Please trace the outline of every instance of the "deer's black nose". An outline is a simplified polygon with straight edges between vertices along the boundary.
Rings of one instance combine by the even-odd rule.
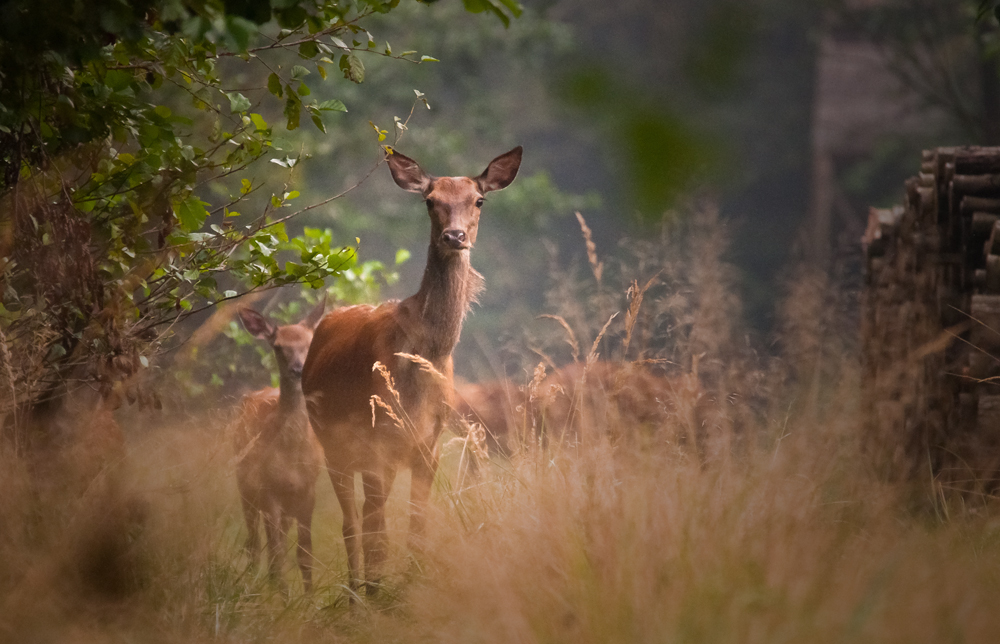
[[[467,238],[466,234],[464,231],[456,229],[447,229],[442,234],[442,241],[453,249],[460,249],[465,247]]]

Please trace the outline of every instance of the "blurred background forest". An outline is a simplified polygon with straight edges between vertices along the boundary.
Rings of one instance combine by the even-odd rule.
[[[860,238],[869,207],[899,202],[904,178],[915,173],[922,147],[996,142],[991,120],[996,68],[995,20],[976,20],[980,3],[918,0],[854,2],[631,0],[612,4],[597,0],[525,1],[523,15],[505,25],[464,11],[458,2],[403,5],[379,27],[381,37],[441,60],[416,67],[375,59],[362,86],[337,81],[321,89],[347,102],[350,111],[328,121],[329,135],[306,129],[295,141],[311,156],[293,178],[304,195],[319,197],[351,184],[365,172],[376,155],[369,119],[383,128],[408,112],[415,88],[424,93],[433,109],[418,108],[398,148],[436,174],[471,173],[500,151],[522,143],[527,150],[519,181],[488,203],[474,262],[488,280],[481,306],[470,319],[457,355],[460,373],[482,376],[484,353],[521,341],[522,331],[543,308],[549,264],[585,266],[585,249],[573,211],[580,210],[593,230],[598,253],[614,255],[623,236],[653,236],[682,217],[691,197],[716,200],[729,237],[747,324],[763,336],[774,327],[776,304],[793,265],[808,264],[836,273],[849,289],[860,287]],[[383,294],[405,297],[420,278],[427,226],[413,198],[393,188],[387,172],[377,172],[361,189],[302,218],[299,225],[331,226],[341,238],[361,237],[363,259],[377,258],[391,265],[397,248],[411,250],[414,259],[401,267],[403,279]]]
[[[603,288],[621,295],[639,274],[609,269],[628,261],[636,240],[675,238],[706,203],[718,209],[726,237],[724,260],[734,267],[740,321],[760,348],[779,324],[776,304],[804,265],[830,276],[850,294],[861,286],[860,238],[869,208],[898,202],[903,178],[914,174],[923,147],[1000,142],[995,2],[977,0],[673,1],[485,0],[414,2],[367,0],[323,10],[358,17],[350,46],[338,37],[323,41],[320,20],[296,48],[283,43],[310,3],[201,3],[188,5],[168,2],[146,15],[114,2],[96,3],[100,21],[82,14],[45,38],[23,38],[36,27],[7,17],[2,36],[11,41],[4,102],[21,107],[0,111],[4,188],[12,188],[30,165],[77,164],[100,141],[105,164],[62,192],[92,219],[94,239],[110,239],[110,245],[73,246],[64,233],[54,270],[74,273],[67,258],[84,251],[95,265],[89,286],[35,279],[48,271],[37,258],[52,237],[26,216],[12,238],[26,240],[10,271],[3,310],[17,339],[49,349],[14,376],[28,392],[37,366],[58,386],[81,364],[120,361],[112,370],[124,377],[138,369],[141,354],[184,317],[172,347],[205,322],[214,304],[251,289],[297,282],[316,287],[324,276],[337,304],[407,296],[418,284],[426,247],[426,223],[417,199],[398,190],[378,163],[390,142],[436,175],[477,173],[495,155],[520,143],[527,150],[518,182],[489,200],[473,260],[488,285],[456,355],[459,374],[472,379],[517,374],[541,331],[535,317],[552,309],[553,274],[586,275],[587,253],[576,211],[590,226],[596,256],[609,265]],[[255,366],[234,358],[231,342],[211,342],[222,329],[251,357],[254,345],[235,323],[232,307],[165,362],[187,393],[235,392],[243,380],[262,380]],[[105,56],[95,76],[66,77],[49,52],[68,59]],[[297,313],[299,296],[286,289],[264,306],[286,322]],[[155,37],[137,59],[128,34],[152,25]],[[181,253],[148,276],[141,257],[159,244],[159,257]],[[78,341],[96,323],[104,340],[87,349]],[[32,91],[43,101],[42,126],[33,130]],[[101,92],[121,111],[105,122]],[[160,232],[145,224],[169,203]],[[239,247],[234,265],[212,244]],[[169,199],[148,189],[168,175]],[[857,300],[848,298],[843,323],[853,325]],[[115,49],[94,49],[115,33]],[[171,74],[186,65],[187,86]],[[42,67],[38,84],[24,63]],[[129,301],[115,313],[105,299]],[[115,181],[132,182],[126,193],[116,192]],[[141,121],[135,143],[124,134]],[[235,151],[218,142],[245,140]],[[274,221],[299,212],[269,233]],[[17,99],[17,82],[31,88]]]

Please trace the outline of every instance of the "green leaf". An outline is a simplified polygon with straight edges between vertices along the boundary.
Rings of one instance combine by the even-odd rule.
[[[252,181],[244,177],[241,181],[241,187],[240,191],[241,195],[246,195],[251,191],[252,187]],[[230,215],[227,214],[227,216],[232,216]]]
[[[258,132],[262,132],[268,130],[269,128],[268,124],[260,114],[256,113],[252,113],[250,117],[255,127]]]
[[[340,69],[344,72],[344,77],[355,83],[363,83],[365,75],[365,69],[361,60],[352,53],[342,55],[339,64]]]
[[[317,109],[324,111],[335,111],[346,112],[348,111],[344,103],[337,99],[331,99],[317,104]]]
[[[420,62],[440,62],[439,60],[430,56],[425,55],[420,57]]]
[[[381,129],[375,124],[371,121],[369,121],[370,126],[372,127],[377,134],[379,143],[385,139],[387,135],[387,131]]]
[[[201,228],[209,212],[204,208],[207,204],[195,196],[191,195],[177,206],[176,212],[181,228],[188,232],[194,232]]]
[[[498,1],[510,10],[511,14],[515,17],[519,17],[523,14],[523,9],[521,5],[515,0],[500,0]]]
[[[491,2],[488,7],[488,10],[496,16],[501,22],[505,28],[509,28],[510,22],[510,18],[498,7]]]
[[[307,59],[311,59],[319,54],[319,47],[315,41],[308,41],[301,44],[298,51],[300,57]]]
[[[411,255],[410,251],[404,248],[401,248],[397,250],[395,257],[395,264],[399,265],[400,264],[404,263],[410,259]]]
[[[282,98],[282,85],[280,79],[276,73],[271,73],[268,78],[267,88],[270,93],[279,98]]]
[[[235,46],[236,52],[246,52],[250,38],[257,29],[253,22],[237,16],[227,16],[225,21],[226,29],[226,34]]]
[[[299,124],[301,109],[301,100],[295,93],[289,93],[286,102],[284,110],[284,114],[287,120],[286,126],[289,131],[298,128]]]
[[[318,114],[312,114],[311,119],[316,128],[325,134],[327,133],[326,127],[321,118]]]
[[[278,223],[268,227],[273,237],[277,239],[279,242],[286,243],[289,241],[284,223]],[[297,197],[297,192],[293,190],[296,194]],[[286,199],[288,196],[286,193]]]
[[[234,92],[225,94],[230,101],[231,111],[235,113],[239,112],[240,113],[248,111],[250,109],[251,105],[250,101],[245,96],[238,92]]]
[[[278,21],[279,25],[287,29],[294,29],[298,27],[308,18],[308,14],[304,7],[298,6],[296,2],[291,2],[291,6],[287,9],[275,9],[274,14]]]
[[[291,78],[294,80],[300,80],[311,73],[306,67],[300,65],[296,65],[292,67],[291,74]]]
[[[109,70],[105,76],[104,83],[111,88],[113,92],[120,92],[129,88],[134,79],[133,74],[122,70]]]

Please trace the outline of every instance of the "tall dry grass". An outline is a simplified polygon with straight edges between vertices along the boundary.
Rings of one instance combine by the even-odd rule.
[[[339,512],[328,483],[321,479],[314,528],[317,591],[305,597],[290,566],[291,599],[286,599],[242,553],[243,531],[224,417],[163,417],[155,428],[145,419],[122,419],[130,452],[116,475],[127,503],[94,507],[85,490],[61,504],[42,506],[20,461],[6,450],[0,456],[0,641],[53,642],[761,642],[994,642],[1000,630],[1000,513],[994,500],[930,495],[923,487],[880,480],[862,446],[852,333],[830,314],[837,286],[808,273],[789,284],[777,354],[756,352],[742,334],[732,268],[725,264],[725,231],[710,209],[687,228],[631,247],[632,258],[620,266],[596,256],[581,271],[561,273],[549,299],[550,312],[566,322],[585,355],[613,310],[628,310],[627,286],[656,277],[627,331],[624,312],[608,328],[597,349],[604,360],[643,361],[653,369],[688,371],[699,355],[699,372],[718,412],[709,429],[716,450],[698,455],[669,423],[644,429],[645,441],[622,440],[634,427],[590,427],[587,440],[543,446],[529,440],[512,458],[483,461],[475,472],[465,465],[479,453],[460,437],[448,437],[432,503],[426,549],[413,554],[405,549],[407,480],[399,480],[389,505],[390,571],[380,595],[349,605]],[[565,328],[544,319],[530,341],[553,361],[570,359]],[[118,593],[101,592],[90,576],[103,565],[128,575]],[[103,524],[126,531],[122,538],[100,537]],[[104,549],[80,545],[91,534]]]

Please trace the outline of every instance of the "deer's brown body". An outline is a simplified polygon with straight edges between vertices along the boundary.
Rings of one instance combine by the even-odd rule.
[[[583,363],[574,363],[555,370],[544,378],[528,396],[524,389],[505,379],[458,386],[455,410],[468,421],[482,423],[486,432],[487,446],[491,453],[507,454],[516,449],[519,442],[531,436],[557,440],[579,441],[588,430],[625,429],[643,426],[673,427],[684,440],[700,451],[699,435],[703,433],[711,405],[696,372],[669,376],[656,374],[638,365],[597,361],[588,366]]]
[[[708,400],[696,372],[667,376],[656,374],[636,364],[598,361],[588,366],[581,362],[570,364],[555,371],[545,378],[539,387],[538,399],[531,405],[536,431],[544,432],[548,438],[578,440],[590,429],[611,430],[614,438],[629,438],[628,434],[616,437],[614,433],[642,426],[663,427],[670,426],[697,451],[701,449],[698,437],[703,431]]]
[[[325,452],[329,474],[344,514],[343,532],[353,588],[361,579],[361,549],[364,553],[365,578],[377,582],[385,555],[385,503],[399,468],[411,468],[411,535],[421,535],[424,527],[424,513],[438,461],[437,441],[450,409],[452,394],[452,352],[458,341],[464,317],[482,287],[482,278],[472,267],[468,256],[475,240],[484,193],[506,187],[514,178],[520,163],[521,147],[494,159],[484,173],[477,178],[455,177],[435,178],[425,174],[415,162],[395,152],[387,158],[394,179],[400,187],[424,196],[432,224],[427,264],[419,292],[405,300],[377,306],[352,306],[330,312],[319,325],[303,373],[303,388],[309,403],[310,419]],[[372,371],[377,362],[390,371],[399,400],[397,419],[372,402],[374,395],[389,403],[395,399],[381,374]],[[354,472],[361,472],[365,499],[360,526],[355,506]],[[429,373],[398,353],[417,355],[432,364],[439,374]]]
[[[248,330],[254,335],[269,342],[275,351],[280,373],[280,389],[268,388],[244,395],[234,437],[234,445],[237,457],[236,473],[248,535],[246,546],[251,559],[256,560],[260,550],[259,521],[263,517],[270,574],[280,585],[284,559],[284,545],[292,520],[297,523],[298,540],[297,557],[306,592],[310,591],[312,579],[311,521],[315,503],[315,485],[323,464],[321,448],[311,428],[301,386],[301,373],[314,328],[323,312],[322,302],[301,324],[276,327],[251,309],[240,310],[240,316]]]

